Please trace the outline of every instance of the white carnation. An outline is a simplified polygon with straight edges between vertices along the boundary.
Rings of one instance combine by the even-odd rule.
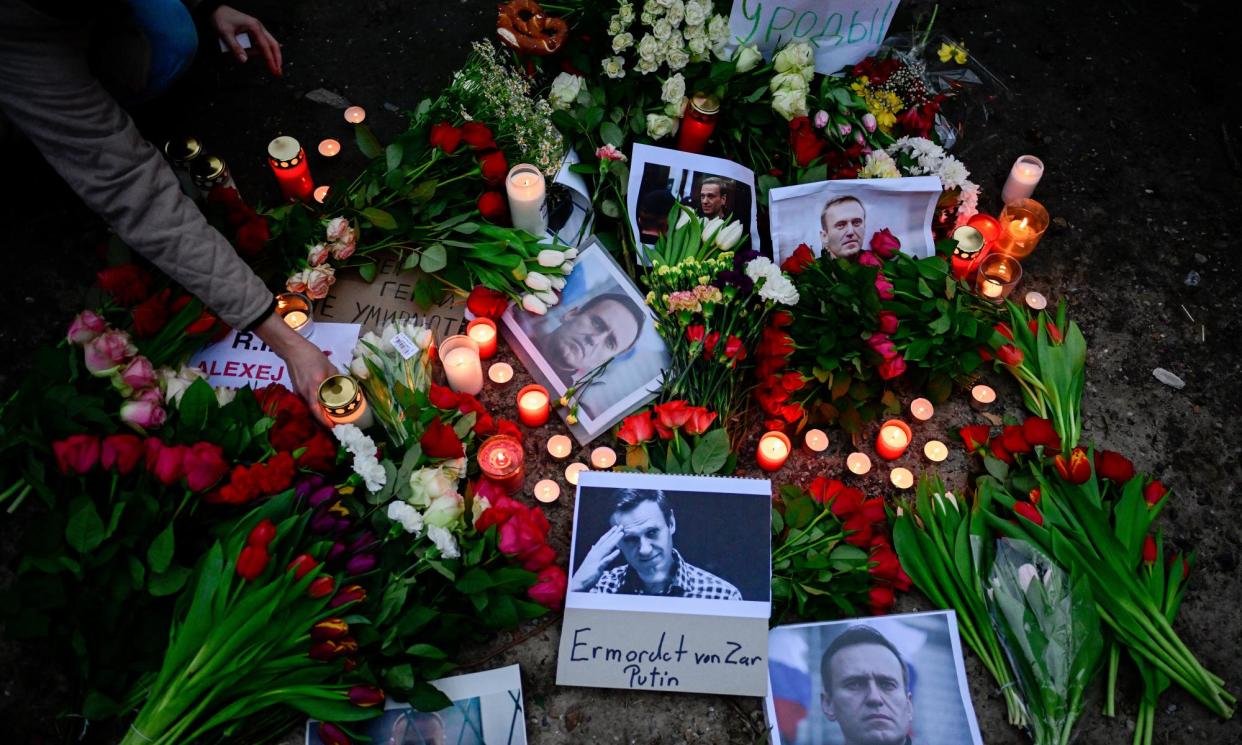
[[[430,526],[427,530],[427,535],[445,559],[452,559],[459,558],[460,554],[457,543],[450,531],[444,528],[436,526]]]
[[[786,305],[796,305],[800,299],[798,291],[792,282],[783,274],[778,271],[773,275],[767,276],[759,290],[759,294],[761,298]]]
[[[399,500],[395,500],[389,503],[386,514],[391,521],[399,523],[406,532],[417,536],[423,528],[423,519],[421,514],[413,507]]]

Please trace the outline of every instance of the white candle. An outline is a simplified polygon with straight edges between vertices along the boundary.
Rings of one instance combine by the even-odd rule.
[[[537,237],[543,237],[546,231],[545,188],[545,178],[536,166],[528,164],[518,164],[511,169],[506,180],[506,189],[513,226]]]
[[[1002,202],[1008,204],[1016,200],[1031,197],[1044,172],[1044,165],[1039,158],[1029,155],[1023,155],[1016,160],[1002,190]]]
[[[549,479],[545,479],[538,482],[534,488],[534,495],[539,502],[546,503],[550,503],[554,502],[559,498],[560,492],[560,486],[555,482]]]
[[[349,106],[344,112],[344,117],[347,122],[354,124],[358,124],[365,120],[366,116],[365,109],[359,106]]]
[[[910,488],[914,482],[914,478],[911,471],[903,467],[893,468],[890,474],[890,479],[893,485],[899,489],[905,490]]]
[[[591,461],[592,467],[599,470],[603,470],[611,468],[617,462],[617,453],[611,448],[604,445],[593,450],[591,456]]]
[[[927,421],[934,415],[934,407],[930,400],[923,398],[917,398],[911,402],[910,410],[913,417],[920,421]]]
[[[572,485],[577,485],[579,474],[583,471],[589,470],[588,466],[579,462],[575,462],[566,467],[564,474],[567,481]]]
[[[444,367],[448,384],[452,390],[476,396],[483,388],[483,374],[477,345],[468,336],[458,335],[447,338],[440,346],[439,355]]]
[[[324,203],[330,191],[330,187],[326,185],[316,187],[313,193],[313,196],[316,202],[320,203]]]
[[[284,321],[289,327],[295,330],[299,329],[308,319],[308,315],[304,312],[294,310],[296,311],[291,311],[284,315]]]
[[[930,440],[925,444],[924,451],[925,456],[932,462],[942,462],[948,457],[948,448],[943,442],[936,440]]]
[[[829,439],[827,435],[823,430],[817,429],[810,429],[805,433],[804,442],[808,450],[818,453],[826,450],[829,444]]]
[[[989,278],[984,280],[980,287],[982,293],[985,297],[992,298],[996,298],[1001,297],[1004,291],[1004,285],[992,279]]]
[[[555,458],[562,459],[568,456],[572,449],[572,443],[569,437],[560,434],[550,437],[547,444],[548,452]]]
[[[321,141],[318,146],[318,150],[321,155],[325,157],[333,157],[340,153],[340,144],[337,140],[329,138]]]
[[[973,387],[971,391],[972,401],[972,407],[979,409],[985,408],[991,404],[996,400],[997,395],[994,389],[986,385],[980,384]]]
[[[498,362],[491,365],[488,371],[488,376],[494,383],[501,384],[509,382],[512,378],[514,374],[512,366],[504,362]]]
[[[1025,303],[1030,309],[1038,311],[1043,310],[1047,307],[1047,299],[1043,294],[1036,291],[1030,291],[1025,296]]]
[[[862,475],[868,473],[871,468],[871,463],[870,458],[865,454],[860,452],[856,452],[849,455],[846,462],[847,467],[850,472],[856,475]]]

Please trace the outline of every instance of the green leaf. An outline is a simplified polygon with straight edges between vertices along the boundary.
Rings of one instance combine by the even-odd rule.
[[[403,664],[384,671],[384,680],[388,687],[407,689],[414,685],[414,673],[411,665],[407,664]]]
[[[179,591],[191,574],[191,570],[187,567],[177,566],[172,566],[165,572],[151,575],[148,582],[148,589],[151,595],[157,597],[170,595]]]
[[[439,243],[435,243],[423,249],[419,263],[421,270],[429,274],[439,272],[447,266],[447,254],[444,245]]]
[[[369,262],[358,267],[360,277],[365,281],[369,283],[373,282],[377,275],[377,264],[374,262]]]
[[[492,579],[488,573],[481,569],[475,568],[467,572],[456,584],[456,589],[460,592],[468,595],[484,591],[493,587],[494,583]]]
[[[603,141],[620,149],[624,144],[625,140],[625,136],[620,127],[610,121],[604,121],[600,127],[600,136]]]
[[[695,473],[704,474],[712,474],[718,472],[727,459],[730,451],[727,434],[723,428],[717,428],[700,437],[690,457],[692,469]]]
[[[401,164],[404,150],[400,142],[394,142],[387,146],[385,152],[387,169],[391,171],[397,168]]]
[[[447,654],[438,648],[430,644],[423,643],[419,643],[413,645],[406,649],[406,653],[413,656],[440,660],[447,659]]]
[[[171,563],[173,557],[175,545],[174,536],[174,526],[170,523],[151,543],[147,552],[147,562],[152,572],[157,574],[165,572]]]
[[[76,497],[71,503],[69,510],[70,517],[66,526],[66,539],[70,546],[80,553],[86,553],[94,549],[104,540],[104,526],[91,498],[84,496]]]
[[[378,140],[366,124],[355,125],[355,137],[357,146],[364,156],[370,159],[378,158],[382,152],[382,148]]]
[[[376,227],[385,230],[395,230],[397,226],[396,221],[390,213],[375,207],[368,207],[362,210],[362,214]]]
[[[200,379],[194,381],[183,394],[178,407],[178,412],[183,423],[194,431],[199,431],[205,426],[211,413],[218,409],[218,403],[211,385],[206,380]]]

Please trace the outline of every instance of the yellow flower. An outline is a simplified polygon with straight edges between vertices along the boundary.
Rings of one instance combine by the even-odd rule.
[[[968,55],[964,47],[954,43],[942,43],[937,53],[938,57],[941,62],[948,62],[951,58],[958,64],[963,64],[967,61]]]

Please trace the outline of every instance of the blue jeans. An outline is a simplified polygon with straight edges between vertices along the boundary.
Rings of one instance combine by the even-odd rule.
[[[92,61],[98,75],[115,97],[126,105],[143,103],[166,91],[190,66],[198,47],[198,35],[192,16],[181,0],[123,0],[121,4],[130,11],[106,19],[98,29],[92,51]]]

